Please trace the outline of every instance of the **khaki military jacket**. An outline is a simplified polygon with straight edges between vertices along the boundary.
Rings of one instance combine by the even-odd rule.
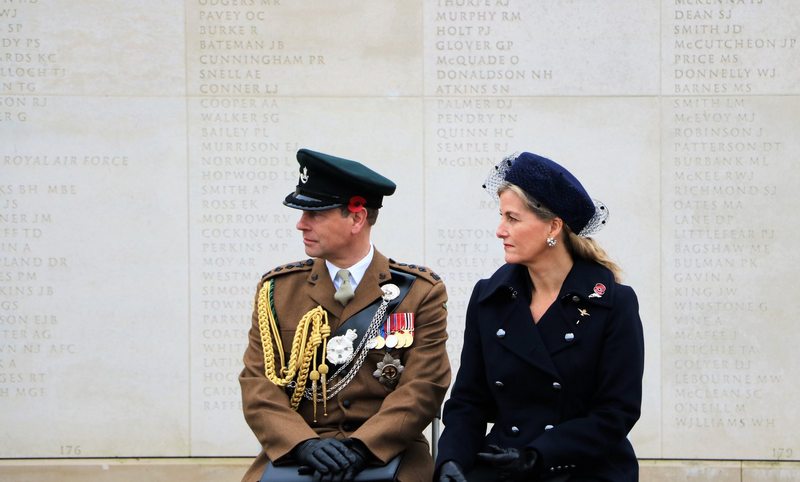
[[[297,443],[316,437],[356,438],[363,442],[376,458],[385,463],[401,452],[405,452],[399,475],[401,481],[429,481],[432,477],[433,467],[428,444],[422,433],[432,420],[442,402],[450,382],[450,367],[446,349],[446,289],[439,277],[426,268],[392,261],[376,251],[372,261],[356,289],[354,298],[344,307],[333,298],[335,290],[324,261],[317,259],[285,265],[265,274],[257,289],[270,279],[274,281],[274,304],[287,361],[297,324],[306,313],[319,305],[328,313],[332,336],[346,320],[380,298],[382,294],[380,286],[391,281],[390,268],[414,275],[416,279],[395,313],[414,313],[415,321],[414,341],[410,347],[390,350],[392,357],[400,359],[404,367],[396,387],[391,388],[379,382],[373,373],[386,354],[386,349],[370,351],[362,366],[350,383],[327,403],[327,415],[323,414],[322,404],[317,405],[317,423],[313,418],[313,402],[304,398],[296,412],[290,408],[290,392],[265,378],[264,355],[255,309],[244,361],[244,369],[239,378],[242,392],[244,417],[263,447],[262,451],[243,478],[243,482],[259,481],[268,459],[277,460],[288,456]]]

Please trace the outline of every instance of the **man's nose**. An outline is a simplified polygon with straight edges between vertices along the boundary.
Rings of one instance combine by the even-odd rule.
[[[304,211],[298,220],[296,224],[296,229],[302,231],[307,230],[308,228],[307,219],[307,215],[305,211]]]

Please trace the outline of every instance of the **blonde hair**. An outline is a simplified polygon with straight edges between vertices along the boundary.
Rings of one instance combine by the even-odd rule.
[[[563,222],[563,230],[565,234],[563,239],[568,252],[575,257],[598,263],[611,271],[616,281],[620,283],[622,271],[619,265],[612,261],[604,249],[592,238],[578,236]],[[559,216],[543,205],[520,187],[509,182],[505,182],[498,187],[498,195],[506,191],[512,192],[525,201],[526,206],[535,216],[544,221],[549,221]]]

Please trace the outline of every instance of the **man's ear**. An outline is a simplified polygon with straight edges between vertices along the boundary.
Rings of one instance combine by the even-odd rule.
[[[353,225],[351,231],[354,235],[360,232],[368,225],[367,218],[367,210],[363,208],[355,212],[351,212],[351,219],[353,219]]]

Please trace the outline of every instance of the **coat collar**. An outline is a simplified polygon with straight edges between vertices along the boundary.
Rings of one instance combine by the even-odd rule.
[[[581,259],[575,259],[572,268],[563,282],[558,298],[577,296],[582,300],[591,304],[608,307],[612,306],[615,284],[612,272],[599,264]],[[479,297],[478,301],[483,302],[501,293],[517,292],[522,294],[525,290],[530,289],[526,267],[518,264],[505,264],[495,272],[487,282],[486,288]]]
[[[610,308],[613,304],[616,284],[613,273],[608,269],[599,264],[581,259],[577,259],[564,282],[559,295],[559,299],[576,296],[586,303]]]
[[[309,294],[312,299],[340,321],[337,325],[368,306],[383,294],[379,284],[390,281],[389,260],[376,249],[372,260],[357,287],[354,294],[354,298],[344,307],[334,299],[335,289],[331,280],[324,259],[316,258],[307,280],[311,287]]]

